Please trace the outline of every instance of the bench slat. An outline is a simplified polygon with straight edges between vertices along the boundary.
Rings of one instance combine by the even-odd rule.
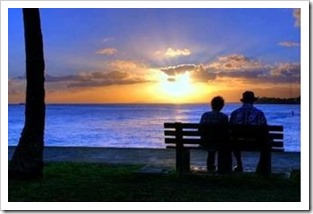
[[[269,131],[283,132],[284,130],[283,126],[277,125],[268,125]]]
[[[200,136],[200,132],[196,130],[192,131],[182,131],[182,135],[185,136]],[[270,138],[273,139],[283,139],[283,134],[279,133],[269,133]],[[164,133],[165,136],[174,136],[176,135],[176,131],[173,131],[165,130]]]
[[[190,146],[187,145],[183,147],[189,149],[203,150],[203,147],[197,146]],[[281,148],[273,147],[272,146],[271,151],[278,152],[283,152],[285,151],[284,148]],[[175,144],[171,145],[167,145],[166,148],[169,149],[176,149],[176,148]]]
[[[200,138],[186,138],[188,139],[183,139],[182,142],[184,144],[201,144],[201,142],[202,142]],[[283,148],[284,146],[284,142],[282,141],[272,141],[270,142],[271,146],[272,147]],[[176,144],[177,142],[175,138],[165,138],[165,144]],[[251,144],[251,147],[253,147],[256,145]],[[247,147],[249,147],[248,145]]]
[[[190,128],[197,129],[202,125],[198,123],[165,123],[164,124],[164,128],[176,128],[177,125],[180,124],[183,129],[186,128]]]
[[[201,144],[202,140],[201,139],[197,139],[196,138],[192,139],[182,139],[182,143],[185,144]],[[174,138],[165,138],[165,143],[168,144],[176,144],[176,139]]]
[[[284,145],[283,141],[271,141],[270,143],[272,147],[284,147]]]
[[[280,152],[284,152],[285,151],[284,148],[280,147],[279,148],[275,147],[273,147],[272,146],[271,151]]]
[[[271,139],[283,139],[283,134],[279,133],[269,133],[270,140]]]
[[[182,131],[182,135],[185,136],[200,136],[200,135],[199,131]],[[176,131],[171,131],[165,130],[164,133],[165,136],[174,136],[176,135]]]
[[[185,138],[181,141],[185,144],[199,144],[201,143],[201,139],[199,138]],[[270,141],[271,146],[274,147],[284,147],[284,142],[282,141]],[[176,139],[174,138],[165,138],[165,143],[168,144],[176,144]]]
[[[183,129],[185,128],[186,130],[186,128],[191,129],[197,129],[201,127],[202,126],[204,125],[197,123],[170,123],[166,122],[168,123],[164,123],[164,128],[171,128],[175,129],[178,124],[180,124]],[[270,133],[271,131],[278,132],[283,132],[284,129],[283,126],[279,125],[268,125],[268,126]]]

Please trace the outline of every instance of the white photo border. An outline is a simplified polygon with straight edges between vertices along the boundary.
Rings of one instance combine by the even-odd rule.
[[[310,169],[308,160],[310,160],[309,133],[309,92],[309,74],[310,70],[309,65],[309,1],[1,1],[1,105],[1,209],[4,210],[121,210],[154,210],[152,211],[171,210],[242,210],[309,210],[310,198],[309,187]],[[8,8],[301,8],[301,170],[301,202],[266,202],[250,203],[240,202],[232,203],[222,202],[218,203],[204,202],[187,202],[181,203],[163,202],[129,203],[116,202],[112,203],[106,202],[78,203],[36,202],[38,203],[16,202],[8,202],[8,107]]]

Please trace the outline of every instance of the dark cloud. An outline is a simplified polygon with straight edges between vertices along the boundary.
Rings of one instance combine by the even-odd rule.
[[[49,83],[52,82],[58,82],[75,81],[83,81],[84,79],[84,77],[77,75],[71,75],[59,76],[55,76],[48,74],[46,74],[45,77],[45,81]]]
[[[91,73],[91,75],[90,80],[87,81],[83,81],[73,82],[69,84],[68,83],[68,87],[98,87],[116,85],[121,85],[134,84],[151,82],[143,78],[137,77],[132,77],[129,73],[125,72],[112,72],[108,73],[94,72],[95,73]]]
[[[174,66],[163,68],[160,70],[162,71],[166,74],[170,76],[175,76],[175,75],[184,73],[188,71],[193,71],[196,67],[196,65],[192,64],[181,64],[183,65]]]
[[[115,71],[109,72],[92,72],[82,73],[75,75],[56,76],[48,74],[45,75],[45,79],[46,83],[64,83],[68,87],[97,87],[114,85],[118,85],[135,84],[140,83],[151,82],[151,81],[141,77],[133,75],[131,72]],[[12,81],[21,80],[25,80],[25,77],[21,76],[17,76],[19,77],[12,78]]]
[[[50,82],[64,81],[68,82],[67,88],[68,87],[97,87],[115,85],[121,85],[132,84],[149,82],[148,80],[135,76],[134,76],[129,72],[113,71],[111,72],[93,72],[75,75],[70,75],[61,77],[57,77],[49,76]]]
[[[182,65],[173,66],[165,68],[163,68],[160,70],[171,77],[167,79],[169,80],[167,81],[175,81],[175,75],[183,74],[187,72],[191,74],[190,75],[193,81],[196,82],[206,82],[210,80],[212,80],[216,78],[216,74],[213,73],[204,68],[203,65],[186,64],[182,64]]]
[[[170,82],[175,82],[176,80],[176,78],[172,77],[170,77],[166,80]]]

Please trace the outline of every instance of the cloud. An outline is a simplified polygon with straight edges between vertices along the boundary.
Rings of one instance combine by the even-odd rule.
[[[264,84],[269,83],[279,83],[300,82],[300,72],[301,72],[299,63],[280,63],[272,65],[266,64],[261,63],[243,56],[235,57],[235,63],[234,60],[234,55],[225,57],[219,58],[218,62],[214,62],[208,65],[207,68],[209,72],[214,72],[217,77],[238,78],[242,79],[251,83],[260,83]],[[230,62],[231,66],[225,66]],[[222,60],[224,63],[219,64]],[[218,69],[215,68],[218,67]]]
[[[196,82],[207,82],[215,80],[217,78],[217,74],[214,72],[210,72],[209,69],[204,67],[204,65],[198,65],[194,71],[191,74],[192,79]]]
[[[178,49],[168,48],[165,52],[161,51],[157,51],[153,54],[156,56],[161,56],[174,58],[172,57],[187,56],[191,55],[191,51],[190,50],[185,48],[186,49]]]
[[[212,80],[216,78],[216,74],[212,73],[209,73],[208,70],[203,67],[203,65],[185,64],[181,64],[183,65],[172,66],[164,68],[161,68],[160,70],[169,76],[169,80],[172,80],[173,76],[186,73],[187,72],[189,72],[191,77],[193,81],[198,82],[206,82],[210,80]]]
[[[268,64],[262,64],[262,63],[242,55],[235,54],[230,56],[220,57],[217,62],[213,62],[206,66],[208,72],[212,72],[216,74],[217,77],[238,78],[248,81],[252,83],[260,83],[264,84],[269,83],[279,83],[300,82],[300,63],[280,63],[272,65]]]
[[[64,83],[63,85],[70,88],[75,87],[95,87],[115,85],[120,85],[133,84],[151,82],[145,78],[137,76],[130,72],[124,71],[116,71],[104,72],[97,71],[93,72],[86,72],[75,75],[55,76],[48,74],[45,75],[46,83],[56,84],[60,83]],[[13,78],[16,80],[22,80],[19,76],[18,78]]]
[[[208,82],[216,80],[219,78],[224,78],[239,79],[246,82],[253,83],[261,84],[274,83],[274,84],[281,83],[300,82],[300,64],[296,63],[280,63],[272,65],[268,64],[262,64],[262,63],[240,54],[231,54],[233,55],[222,56],[218,58],[214,61],[210,63],[197,65],[191,64],[185,64],[163,68],[160,70],[171,77],[178,74],[182,74],[189,71],[191,77],[194,82]]]
[[[95,87],[115,85],[121,85],[143,83],[152,82],[151,78],[148,78],[147,72],[148,70],[144,64],[138,63],[128,60],[114,60],[110,61],[107,61],[102,70],[82,72],[76,74],[64,75],[53,75],[50,73],[45,73],[45,79],[47,86],[51,89],[61,90],[67,87],[71,88],[78,87]],[[25,82],[25,76],[19,76],[12,78],[12,82],[13,81]]]
[[[300,27],[301,23],[301,9],[299,8],[295,8],[293,11],[293,16],[295,19],[295,27]]]
[[[166,80],[170,82],[175,82],[176,80],[176,78],[174,77],[170,77]]]
[[[188,71],[193,71],[196,67],[196,65],[190,64],[182,64],[182,65],[166,67],[167,68],[161,68],[161,72],[162,71],[166,74],[170,76],[173,76],[179,74],[184,73]]]
[[[299,63],[278,63],[270,68],[269,71],[269,77],[270,77],[276,82],[282,82],[280,83],[287,82],[293,82],[300,83],[300,77],[301,67]],[[269,81],[271,81],[270,78]]]
[[[45,81],[49,83],[55,82],[59,82],[74,81],[83,81],[84,79],[84,77],[79,75],[72,75],[58,76],[54,76],[49,74],[45,74]]]
[[[211,63],[206,66],[208,70],[215,71],[226,71],[243,70],[245,71],[258,69],[262,66],[261,65],[258,61],[253,60],[243,55],[239,54],[234,54],[230,55],[224,56],[219,57],[216,61]]]
[[[138,77],[134,76],[128,72],[114,71],[116,72],[111,72],[107,73],[103,72],[93,72],[88,75],[89,79],[87,81],[83,81],[73,82],[69,84],[68,85],[69,88],[74,87],[100,87],[114,85],[120,85],[133,84],[144,83],[149,82],[149,81],[143,78]]]
[[[14,80],[9,80],[8,83],[8,94],[10,95],[14,95],[18,94],[18,91],[16,86],[14,82]]]
[[[106,43],[107,42],[109,42],[115,40],[115,38],[113,37],[107,37],[102,40],[102,41]]]
[[[111,69],[120,70],[137,71],[143,69],[147,68],[146,67],[145,65],[132,61],[128,60],[113,60],[108,63],[108,65]]]
[[[25,77],[19,76],[21,77],[16,78],[12,78],[8,80],[8,94],[11,95],[17,95],[23,93],[25,93],[26,88],[26,84]]]
[[[172,57],[183,56],[187,56],[191,54],[190,50],[186,49],[175,49],[177,50],[170,48],[169,47],[165,53],[165,56]]]
[[[278,43],[280,46],[287,47],[297,47],[301,44],[295,42],[287,41],[286,42],[282,42]]]
[[[106,55],[113,55],[117,53],[117,49],[113,48],[106,48],[104,49],[99,50],[95,53],[97,54]]]
[[[102,70],[94,71],[83,72],[76,74],[60,76],[54,76],[46,73],[46,83],[55,83],[61,82],[65,85],[70,88],[79,87],[98,87],[114,85],[121,85],[142,83],[151,82],[146,76],[147,69],[145,65],[133,61],[127,60],[113,60],[107,62]]]

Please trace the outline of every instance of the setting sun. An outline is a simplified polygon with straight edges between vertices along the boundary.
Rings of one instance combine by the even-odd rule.
[[[173,77],[167,75],[163,75],[166,77],[159,83],[160,88],[160,92],[164,95],[168,97],[178,99],[181,101],[188,98],[191,95],[196,92],[196,88],[195,87],[192,83],[189,72],[186,72],[186,73],[173,76]]]

